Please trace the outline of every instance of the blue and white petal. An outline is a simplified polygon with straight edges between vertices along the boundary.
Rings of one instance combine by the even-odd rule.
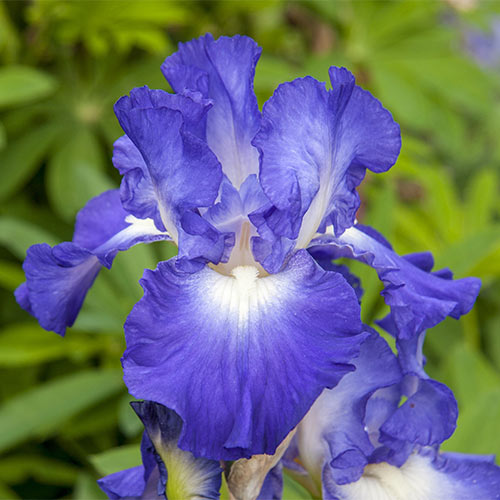
[[[152,220],[140,220],[126,213],[121,206],[118,189],[103,193],[90,201],[78,214],[73,242],[64,242],[52,248],[46,244],[37,244],[29,248],[23,267],[27,281],[16,290],[16,297],[20,305],[37,319],[43,328],[64,335],[66,328],[74,323],[86,295],[103,265],[109,269],[117,251],[125,250],[138,243],[169,239],[168,234],[160,231],[155,227]]]
[[[496,466],[487,458],[481,461],[474,457],[468,459],[466,454],[460,459],[455,455],[441,454],[435,455],[432,451],[412,454],[401,468],[385,463],[371,464],[366,467],[363,476],[357,481],[349,484],[341,485],[336,484],[326,473],[324,479],[325,490],[323,497],[332,500],[392,500],[396,499],[429,500],[491,500],[500,499],[500,468]]]
[[[161,217],[160,210],[161,194],[156,191],[154,181],[149,173],[148,168],[141,153],[133,142],[125,135],[117,140],[114,145],[113,158],[113,163],[123,176],[121,187],[121,199],[125,210],[139,218],[152,218],[159,229],[165,230]],[[208,110],[211,106],[211,102],[202,98],[200,93],[190,93],[189,95],[169,94],[161,90],[151,90],[146,87],[131,90],[129,101],[120,100],[117,104],[117,110],[128,104],[132,104],[140,108],[167,108],[182,113],[184,129],[200,138],[204,138],[204,131],[200,127]]]
[[[177,447],[177,443],[182,427],[182,421],[175,412],[161,405],[148,401],[132,402],[132,406],[144,424],[147,433],[153,445],[158,462],[160,473],[160,492],[170,499],[187,499],[191,498],[218,499],[221,485],[222,471],[218,462],[203,458],[196,458],[192,454]]]
[[[259,278],[257,269],[247,266],[236,267],[230,276],[219,274],[208,266],[193,274],[178,271],[173,260],[159,265],[156,271],[146,271],[142,281],[145,295],[132,311],[125,325],[127,345],[123,360],[125,383],[135,397],[156,401],[175,410],[185,422],[178,446],[197,455],[217,459],[235,459],[256,454],[274,454],[276,448],[301,419],[324,388],[334,387],[344,375],[354,368],[349,362],[358,354],[362,340],[359,305],[354,292],[341,275],[320,270],[305,250],[294,255],[283,273]]]
[[[215,202],[222,177],[221,167],[215,156],[204,142],[189,131],[183,111],[167,107],[162,99],[155,99],[154,91],[143,88],[137,89],[128,96],[122,97],[115,105],[115,112],[122,127],[130,140],[140,153],[146,168],[135,167],[128,172],[133,176],[126,188],[137,200],[137,207],[133,206],[132,199],[127,200],[141,217],[153,218],[159,226],[160,222],[174,240],[178,242],[178,227],[182,216],[185,211],[211,206]],[[135,165],[138,159],[135,153],[133,159]],[[124,141],[119,146],[124,150]],[[125,144],[129,151],[131,145]],[[135,190],[132,184],[136,183]]]
[[[355,85],[354,76],[345,69],[331,67],[330,74],[333,90],[327,91],[324,84],[308,77],[280,85],[271,98],[264,106],[261,127],[253,142],[260,152],[261,157],[260,178],[263,190],[276,209],[266,214],[262,223],[273,233],[276,239],[285,238],[294,240],[297,248],[305,248],[317,231],[324,231],[325,227],[333,224],[337,236],[354,223],[354,216],[359,204],[356,188],[363,178],[367,168],[375,172],[387,171],[395,162],[401,146],[399,126],[394,122],[390,113],[370,94]],[[283,254],[281,262],[287,257]]]
[[[374,268],[385,287],[382,293],[386,302],[391,308],[391,315],[397,331],[398,338],[410,338],[437,324],[449,316],[456,319],[470,311],[478,295],[481,283],[478,278],[465,278],[452,281],[449,270],[440,271],[433,273],[429,272],[433,257],[429,254],[413,254],[402,258],[379,240],[369,235],[360,224],[347,229],[339,238],[331,235],[320,236],[311,242],[311,246],[320,245],[331,245],[332,257],[347,257],[362,261]]]
[[[195,40],[179,44],[179,50],[165,60],[162,66],[163,73],[176,92],[182,92],[186,90],[199,91],[204,97],[213,100],[213,107],[207,115],[206,126],[206,141],[221,163],[225,174],[237,189],[249,174],[258,174],[258,151],[250,144],[260,125],[260,114],[253,88],[255,67],[262,51],[253,40],[245,36],[223,37],[216,40],[209,34]]]
[[[297,442],[300,462],[319,485],[324,468],[330,468],[329,473],[337,483],[344,484],[358,479],[375,448],[370,438],[365,420],[367,400],[378,390],[399,383],[401,379],[401,373],[396,358],[385,341],[376,332],[371,332],[370,336],[362,345],[359,357],[353,361],[356,370],[346,375],[334,389],[324,391],[315,403],[299,426],[297,434]]]

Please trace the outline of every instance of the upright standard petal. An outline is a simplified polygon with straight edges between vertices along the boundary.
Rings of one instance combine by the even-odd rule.
[[[162,65],[162,70],[166,78],[176,92],[182,92],[187,89],[201,92],[203,96],[212,100],[214,104],[207,116],[206,129],[206,140],[211,149],[217,156],[223,167],[224,172],[237,189],[250,173],[258,174],[258,151],[250,144],[260,125],[260,115],[253,87],[255,67],[262,51],[253,40],[245,36],[223,37],[216,40],[209,34],[195,40],[179,45],[179,51],[168,57]]]
[[[428,254],[416,254],[400,257],[381,241],[368,234],[363,226],[357,225],[348,229],[339,237],[328,235],[319,237],[311,242],[311,246],[331,245],[331,258],[347,257],[362,261],[374,268],[385,287],[382,293],[386,302],[391,308],[391,316],[396,328],[398,338],[408,339],[434,326],[449,316],[456,319],[470,311],[479,292],[481,281],[475,278],[451,279],[451,273],[447,270],[430,273],[432,266],[432,256]]]
[[[185,422],[178,446],[200,456],[228,460],[259,454],[273,454],[280,443],[301,419],[324,388],[335,386],[345,373],[353,369],[350,362],[358,353],[364,334],[360,334],[359,306],[354,292],[341,275],[321,270],[303,250],[294,255],[283,273],[259,278],[257,268],[246,266],[236,267],[230,276],[222,275],[207,267],[194,274],[179,272],[173,260],[160,264],[155,272],[146,271],[142,283],[146,294],[134,308],[125,324],[127,347],[123,360],[125,382],[134,396],[159,402],[175,410]]]
[[[212,205],[216,199],[222,177],[220,164],[205,142],[188,131],[184,110],[168,107],[170,99],[156,99],[154,91],[144,88],[133,91],[130,96],[122,97],[115,105],[115,113],[123,129],[143,159],[146,169],[137,167],[130,170],[135,177],[138,203],[137,209],[142,218],[144,214],[158,222],[158,214],[145,212],[145,205],[149,211],[156,204],[160,220],[174,240],[178,242],[178,229],[179,221],[184,211]],[[135,152],[131,157],[135,166],[140,159]],[[152,192],[156,197],[155,201],[148,198]],[[124,151],[124,141],[119,145]],[[134,191],[130,185],[127,191]]]
[[[166,239],[170,239],[167,233],[159,231],[154,225],[152,220],[140,220],[126,213],[121,206],[118,189],[103,193],[90,201],[78,214],[73,241],[62,243],[52,248],[46,244],[37,244],[29,248],[23,266],[26,276],[26,283],[22,284],[16,292],[16,298],[21,306],[36,318],[43,328],[64,335],[66,328],[74,323],[86,295],[102,266],[110,268],[117,251],[125,250],[138,243]]]
[[[261,226],[265,226],[277,239],[284,238],[293,240],[298,248],[305,248],[317,230],[324,231],[325,227],[332,224],[337,235],[352,225],[360,201],[355,189],[363,178],[367,168],[375,172],[381,172],[390,168],[396,161],[401,145],[399,126],[394,122],[390,113],[370,94],[355,85],[353,75],[343,68],[330,68],[330,74],[333,90],[327,91],[323,84],[309,77],[280,85],[263,109],[262,125],[253,142],[260,152],[260,178],[264,191],[274,206],[274,210],[267,210],[259,226],[261,237],[267,238]],[[281,255],[281,263],[287,256]],[[261,255],[261,261],[266,257]]]
[[[152,218],[159,229],[164,229],[160,208],[161,200],[161,194],[156,188],[155,177],[151,175],[141,153],[126,134],[115,142],[113,156],[113,163],[123,176],[121,187],[121,198],[124,209],[139,218]],[[152,108],[166,108],[178,111],[182,114],[184,129],[201,139],[204,135],[204,130],[200,130],[200,126],[203,122],[206,113],[211,106],[211,102],[202,98],[201,94],[193,92],[188,95],[170,94],[161,90],[152,90],[146,87],[133,89],[130,93],[130,97],[120,100],[116,106],[118,113],[122,113],[122,107],[129,111],[132,106],[143,109]]]

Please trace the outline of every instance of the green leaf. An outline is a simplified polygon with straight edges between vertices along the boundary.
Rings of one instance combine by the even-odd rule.
[[[74,483],[77,475],[77,470],[76,466],[57,460],[40,456],[23,454],[11,456],[0,461],[0,479],[11,484],[21,483],[27,479],[32,478],[41,483],[66,486]]]
[[[0,122],[0,150],[4,149],[7,143],[7,139],[4,125]]]
[[[0,184],[0,201],[3,201],[13,194],[20,187],[29,180],[40,165],[42,160],[49,150],[60,131],[60,125],[49,123],[25,132],[18,140],[9,141],[8,145],[4,150],[0,151],[0,163],[2,170],[2,181]]]
[[[91,456],[90,461],[100,474],[107,475],[129,468],[134,467],[142,463],[140,448],[140,443],[127,445],[108,450],[103,453]]]
[[[99,487],[97,483],[95,478],[85,473],[80,473],[77,479],[74,490],[72,496],[73,500],[90,500],[88,499],[97,500],[106,500],[107,496]]]
[[[63,358],[69,358],[81,362],[96,354],[98,354],[106,349],[110,339],[103,337],[89,337],[75,332],[69,337],[65,339],[52,332],[47,332],[34,322],[26,323],[12,324],[0,331],[0,367],[27,366]]]
[[[24,273],[18,264],[10,261],[4,260],[0,260],[0,286],[10,291],[13,291],[25,280]]]
[[[283,500],[309,500],[314,498],[305,488],[296,481],[290,477],[287,473],[283,473],[283,494],[282,496]]]
[[[80,129],[69,138],[67,142],[61,145],[51,158],[47,174],[47,187],[51,202],[58,213],[67,220],[72,221],[79,210],[92,198],[107,190],[117,188],[102,171],[103,167],[102,151],[96,137],[88,129]]]
[[[488,391],[480,391],[479,396],[475,398],[474,404],[461,411],[458,419],[457,428],[453,436],[441,446],[443,450],[466,453],[479,454],[500,454],[500,434],[498,431],[498,423],[500,420],[500,389],[496,388]]]
[[[99,402],[120,391],[123,386],[121,371],[104,370],[100,371],[93,370],[72,374],[62,378],[52,380],[14,397],[4,403],[0,411],[0,427],[3,431],[0,435],[0,451],[3,451],[19,443],[31,438],[43,438],[57,432],[62,424],[81,411]]]
[[[38,243],[47,243],[52,246],[58,243],[57,239],[51,234],[35,225],[14,217],[4,216],[0,216],[0,244],[8,249],[17,257],[22,260],[25,258],[27,248],[32,245]]]
[[[499,175],[495,170],[486,168],[479,171],[468,183],[466,189],[465,215],[466,223],[466,229],[471,232],[486,228],[488,224],[494,217],[496,208],[495,204],[498,198],[499,186]]]
[[[8,66],[0,69],[0,107],[13,106],[21,104],[45,97],[53,93],[57,86],[57,82],[52,76],[33,67],[23,66]]]
[[[462,342],[455,347],[449,354],[446,360],[445,370],[444,374],[447,382],[454,392],[461,408],[465,409],[475,406],[477,399],[490,390],[497,390],[500,386],[500,376],[484,356],[480,353],[474,350]]]
[[[449,246],[436,256],[436,268],[448,267],[454,271],[458,277],[467,276],[478,272],[480,278],[487,278],[495,274],[494,265],[496,261],[496,254],[500,248],[500,225],[497,224],[466,237],[454,244]],[[481,267],[482,263],[486,264]]]
[[[120,429],[126,436],[131,437],[135,437],[141,433],[144,427],[141,421],[136,414],[130,405],[130,402],[134,400],[130,395],[126,394],[121,400],[119,404],[118,423]]]

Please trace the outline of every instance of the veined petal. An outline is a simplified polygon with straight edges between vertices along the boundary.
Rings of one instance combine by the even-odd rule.
[[[216,199],[222,176],[220,164],[205,142],[190,132],[183,112],[166,106],[162,99],[155,100],[153,91],[138,88],[128,96],[122,97],[115,105],[115,112],[122,127],[135,147],[139,151],[146,168],[135,167],[130,170],[131,177],[127,182],[126,192],[133,195],[127,199],[142,217],[146,214],[158,223],[158,218],[174,240],[178,242],[178,223],[184,211],[211,206]],[[130,149],[130,145],[123,140],[119,146],[124,155]],[[130,155],[135,166],[139,160],[136,152]],[[156,205],[157,213],[148,213]],[[133,197],[137,197],[137,208],[133,203]]]
[[[385,341],[377,333],[372,332],[369,338],[362,344],[360,355],[353,362],[356,368],[353,372],[346,375],[334,389],[324,391],[311,408],[299,426],[297,436],[299,460],[313,478],[320,483],[324,468],[329,468],[331,476],[340,484],[357,480],[361,475],[374,448],[367,430],[365,418],[367,400],[378,390],[399,383],[401,374],[396,358]]]
[[[375,172],[381,172],[390,168],[396,161],[401,145],[399,126],[394,122],[390,113],[369,93],[356,86],[353,75],[343,68],[330,68],[330,74],[333,90],[327,91],[324,84],[308,77],[280,85],[271,98],[264,106],[261,127],[253,142],[261,153],[260,180],[265,193],[276,209],[264,215],[264,222],[276,239],[285,238],[293,240],[298,248],[305,248],[316,232],[333,223],[336,236],[352,225],[360,201],[355,189],[363,178],[367,168]],[[281,255],[282,262],[287,255]]]
[[[205,97],[213,100],[214,106],[207,115],[206,130],[206,140],[211,149],[217,156],[223,167],[224,172],[235,187],[239,187],[249,174],[258,173],[258,152],[250,143],[259,128],[260,118],[256,97],[253,90],[253,81],[256,64],[260,56],[261,50],[253,40],[245,36],[223,37],[216,40],[208,34],[187,43],[180,43],[178,51],[166,59],[162,66],[162,71],[176,93],[187,89],[199,91]]]
[[[19,305],[35,317],[43,328],[64,335],[66,328],[74,323],[86,295],[102,266],[111,267],[113,259],[118,251],[125,250],[138,243],[169,239],[168,234],[159,231],[154,225],[152,220],[140,220],[127,214],[122,208],[118,190],[113,190],[104,193],[90,201],[78,214],[73,242],[64,242],[52,248],[46,244],[37,244],[29,248],[23,266],[26,276],[26,282],[17,289],[16,295]]]
[[[133,396],[159,402],[175,410],[185,422],[178,446],[200,456],[229,460],[259,454],[274,454],[276,448],[300,420],[323,389],[335,386],[345,373],[353,369],[350,361],[359,353],[359,344],[366,336],[360,333],[359,306],[353,290],[339,274],[322,271],[304,250],[294,255],[285,271],[279,274],[259,278],[257,268],[237,267],[231,276],[223,276],[207,266],[193,275],[179,271],[174,260],[160,264],[155,272],[146,271],[142,283],[145,295],[132,311],[125,325],[127,345],[123,360],[125,381]]]
[[[165,230],[160,214],[161,193],[157,192],[155,182],[150,173],[142,155],[133,142],[125,135],[117,140],[114,145],[113,164],[123,176],[121,187],[121,197],[124,208],[130,213],[139,218],[152,218],[159,229]],[[200,93],[192,92],[186,95],[176,94],[170,94],[161,90],[152,90],[146,87],[131,90],[129,101],[120,100],[117,104],[117,108],[125,108],[128,112],[132,107],[143,108],[166,108],[178,111],[182,113],[184,129],[200,138],[204,138],[205,133],[203,124],[206,113],[211,106],[211,101],[202,98]]]
[[[374,268],[385,287],[383,294],[386,302],[391,308],[391,316],[397,328],[398,338],[410,338],[437,324],[449,316],[456,319],[469,312],[475,301],[480,288],[480,280],[476,278],[451,279],[449,270],[429,273],[430,254],[426,254],[425,258],[420,254],[401,257],[385,245],[365,232],[364,226],[357,225],[348,229],[338,238],[331,235],[320,236],[311,242],[311,247],[318,245],[331,245],[332,258],[347,257],[362,261]]]
[[[367,466],[363,475],[358,481],[343,485],[338,485],[329,477],[325,475],[324,480],[326,494],[322,497],[334,500],[389,500],[400,499],[423,500],[494,500],[500,498],[500,469],[487,459],[480,461],[474,458],[468,460],[466,454],[460,460],[455,455],[439,454],[435,457],[432,451],[412,454],[403,466],[399,468],[385,463],[373,464]]]

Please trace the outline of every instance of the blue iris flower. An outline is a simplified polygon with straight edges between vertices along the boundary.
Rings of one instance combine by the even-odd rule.
[[[283,463],[296,477],[324,499],[339,500],[377,499],[381,500],[402,499],[429,500],[467,499],[488,500],[500,499],[500,468],[494,464],[494,456],[479,456],[439,451],[440,444],[451,436],[455,428],[457,413],[456,403],[450,390],[441,384],[428,378],[424,371],[422,350],[423,334],[414,342],[405,344],[396,357],[382,337],[372,330],[370,337],[362,345],[360,356],[355,360],[356,370],[345,376],[335,389],[324,391],[299,425],[294,440],[284,456]]]
[[[372,335],[360,322],[359,287],[332,259],[343,257],[358,259],[375,268],[384,284],[384,297],[391,310],[390,322],[397,326],[398,339],[410,342],[449,315],[456,318],[470,310],[479,291],[479,281],[472,278],[453,280],[448,272],[431,272],[432,258],[426,254],[399,257],[378,233],[355,222],[359,199],[356,190],[367,170],[376,173],[387,171],[397,160],[401,145],[400,130],[389,112],[368,92],[355,85],[354,76],[344,68],[330,68],[331,91],[310,76],[280,85],[260,112],[253,89],[254,72],[261,50],[253,40],[242,36],[214,38],[208,35],[179,46],[179,51],[166,59],[161,69],[176,94],[142,87],[117,101],[114,109],[125,134],[115,144],[113,163],[123,176],[120,190],[109,191],[90,201],[78,215],[73,240],[51,248],[44,244],[29,248],[24,266],[27,281],[15,292],[19,304],[36,317],[43,327],[63,335],[74,322],[88,290],[102,267],[110,268],[115,254],[136,244],[171,239],[178,245],[178,256],[144,273],[141,283],[145,293],[125,322],[127,348],[123,357],[124,378],[132,396],[156,402],[174,410],[184,422],[179,437],[179,447],[205,458],[231,460],[263,453],[270,455],[304,416],[323,390],[333,388],[354,369],[363,341]]]

